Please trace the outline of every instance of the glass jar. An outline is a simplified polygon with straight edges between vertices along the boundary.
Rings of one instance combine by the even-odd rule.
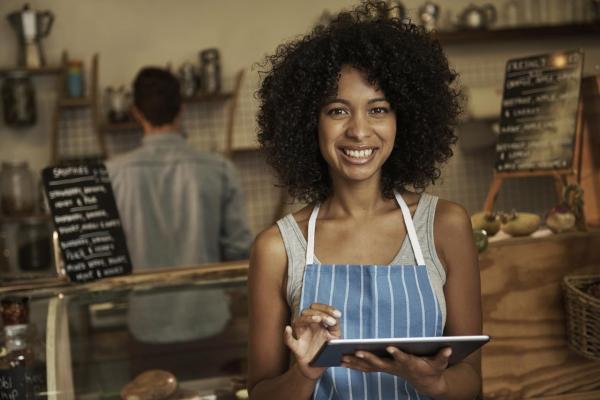
[[[50,269],[52,262],[52,234],[49,219],[41,217],[31,217],[20,221],[17,235],[18,247],[18,260],[19,268],[23,271],[38,271]]]
[[[27,162],[19,162],[13,163],[7,162],[3,162],[0,172],[0,202],[3,215],[11,217],[25,216],[33,214],[35,206],[34,179]]]
[[[2,98],[4,119],[6,124],[10,126],[32,126],[36,121],[37,117],[35,97],[35,93],[27,71],[17,70],[8,73],[4,80],[2,87]]]
[[[67,92],[68,96],[74,98],[78,98],[83,97],[84,93],[83,76],[83,63],[77,60],[69,61],[67,71]]]

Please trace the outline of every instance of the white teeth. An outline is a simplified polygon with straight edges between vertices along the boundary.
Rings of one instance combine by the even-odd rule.
[[[373,151],[372,147],[371,149],[359,150],[355,150],[345,149],[343,150],[346,155],[353,158],[366,158],[370,157]]]

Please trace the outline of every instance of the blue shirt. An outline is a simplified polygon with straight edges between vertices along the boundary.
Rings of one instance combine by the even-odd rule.
[[[245,217],[243,197],[235,169],[231,163],[224,158],[192,149],[183,137],[176,133],[145,135],[141,148],[106,162],[134,268],[148,268],[193,265],[248,258],[251,236]]]
[[[195,265],[248,258],[251,236],[245,219],[243,198],[236,172],[232,164],[224,158],[191,149],[183,137],[177,133],[146,135],[140,148],[109,161],[107,165],[134,269]],[[150,343],[168,343],[194,340],[214,335],[224,328],[230,317],[228,298],[223,288],[199,288],[157,292],[148,290],[133,294],[129,299],[128,325],[131,332],[138,340]]]

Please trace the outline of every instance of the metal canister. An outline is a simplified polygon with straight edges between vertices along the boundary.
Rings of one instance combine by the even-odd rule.
[[[221,88],[221,76],[220,57],[218,49],[213,48],[211,49],[207,49],[200,52],[200,60],[202,72],[201,80],[202,82],[202,92],[205,94],[211,94],[220,92]]]

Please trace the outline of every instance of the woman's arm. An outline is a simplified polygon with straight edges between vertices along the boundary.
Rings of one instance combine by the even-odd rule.
[[[309,399],[317,382],[303,375],[297,364],[289,368],[289,350],[284,343],[284,332],[290,318],[290,313],[285,298],[285,285],[287,273],[287,258],[284,246],[277,227],[273,226],[259,235],[252,247],[248,280],[249,292],[249,318],[250,324],[248,357],[249,361],[248,376],[248,388],[252,399],[275,399],[284,398],[290,400],[300,399],[304,400]]]
[[[482,319],[480,277],[477,252],[474,243],[469,215],[463,207],[451,202],[440,200],[437,205],[434,227],[434,237],[438,254],[446,269],[447,279],[444,288],[447,310],[447,316],[444,335],[479,335],[482,331]],[[441,397],[445,399],[475,399],[481,391],[481,358],[479,350],[461,362],[445,370],[443,376],[446,383],[446,390]]]

